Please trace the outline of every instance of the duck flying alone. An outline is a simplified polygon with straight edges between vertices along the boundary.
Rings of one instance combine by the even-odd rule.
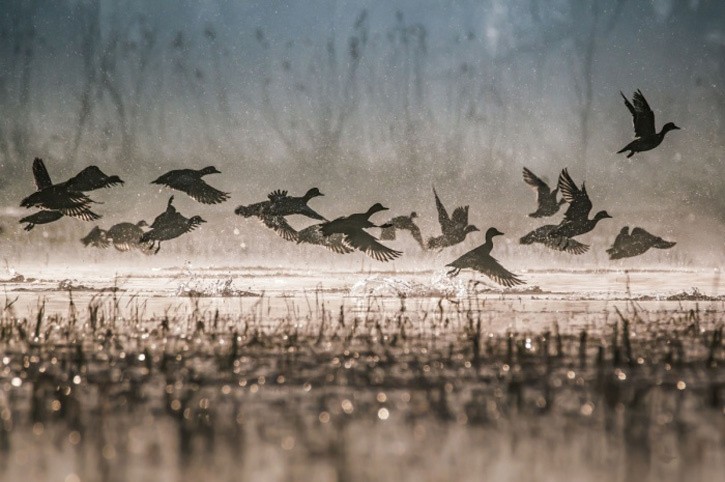
[[[336,234],[343,235],[344,242],[350,247],[363,252],[374,259],[384,262],[390,261],[397,258],[402,255],[402,252],[394,250],[385,246],[378,242],[378,239],[363,230],[369,228],[384,228],[388,225],[376,225],[369,220],[372,215],[376,213],[387,209],[378,202],[364,213],[358,213],[343,217],[327,222],[321,224],[320,229],[323,236],[332,236]]]
[[[156,246],[154,253],[158,253],[160,249],[162,241],[170,240],[192,231],[206,221],[199,216],[194,216],[191,218],[186,218],[177,211],[173,205],[174,196],[171,196],[168,202],[166,211],[155,218],[154,222],[150,226],[151,229],[143,234],[140,240],[143,243],[148,243]]]
[[[627,158],[631,157],[637,152],[644,152],[655,148],[661,144],[667,132],[671,130],[679,130],[680,128],[670,121],[664,125],[659,133],[656,132],[654,113],[639,89],[634,93],[631,103],[621,91],[620,93],[626,106],[632,115],[635,133],[635,139],[616,153],[622,153],[629,151]]]
[[[493,237],[504,234],[492,227],[487,230],[485,238],[485,243],[474,249],[464,254],[454,261],[445,266],[452,267],[447,274],[452,277],[458,275],[462,269],[473,269],[487,276],[500,285],[507,287],[511,287],[526,283],[516,275],[510,272],[500,265],[498,261],[490,255],[493,245]]]
[[[468,233],[480,230],[474,225],[468,225],[468,214],[469,206],[457,207],[453,212],[452,216],[449,216],[434,187],[433,189],[438,214],[438,218],[442,233],[441,236],[429,238],[427,245],[429,249],[442,249],[463,242]]]
[[[424,251],[426,247],[422,237],[420,229],[414,221],[418,216],[416,212],[410,212],[412,213],[408,216],[403,215],[392,218],[386,223],[389,227],[382,228],[380,236],[380,240],[387,240],[391,241],[396,239],[396,232],[399,230],[408,231],[414,239]]]
[[[578,188],[569,174],[566,168],[561,171],[558,182],[558,187],[565,201],[570,204],[565,214],[564,220],[555,228],[549,233],[548,237],[553,238],[572,238],[590,232],[597,224],[600,220],[612,217],[605,211],[598,211],[592,220],[587,217],[592,208],[592,203],[586,190],[585,183],[582,183],[582,187]]]
[[[629,226],[624,226],[616,238],[612,246],[607,250],[610,260],[613,260],[637,256],[643,254],[651,248],[664,249],[672,248],[677,243],[664,240],[660,237],[653,235],[642,228],[636,227],[629,234]]]
[[[529,217],[536,218],[552,216],[558,212],[561,205],[566,202],[563,198],[557,201],[558,187],[552,191],[547,184],[530,170],[524,166],[523,171],[523,180],[537,192],[537,209],[535,212],[528,214]]]
[[[205,204],[216,204],[221,203],[229,199],[229,193],[223,192],[212,187],[203,180],[202,177],[210,174],[221,173],[213,166],[209,166],[199,170],[188,169],[172,170],[161,176],[152,182],[152,184],[159,184],[185,193],[198,202]]]

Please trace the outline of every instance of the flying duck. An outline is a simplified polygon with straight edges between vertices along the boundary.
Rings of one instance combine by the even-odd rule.
[[[63,183],[67,189],[73,191],[86,192],[104,188],[108,188],[125,183],[116,175],[109,176],[102,172],[95,164],[84,169],[78,174]]]
[[[662,238],[651,234],[642,228],[635,227],[629,235],[629,227],[625,226],[616,237],[614,243],[607,251],[611,260],[637,256],[643,254],[651,248],[666,249],[673,247],[676,243],[663,240]]]
[[[616,153],[622,153],[629,150],[627,158],[631,157],[637,152],[647,151],[655,148],[660,145],[668,131],[681,129],[673,123],[669,122],[664,125],[659,133],[656,132],[655,125],[655,118],[654,114],[640,90],[638,89],[634,94],[631,103],[621,91],[620,92],[626,106],[632,114],[635,133],[635,139]]]
[[[35,207],[49,211],[56,211],[63,215],[87,221],[95,220],[101,217],[90,210],[88,206],[93,201],[80,191],[69,189],[64,183],[53,184],[42,159],[35,158],[33,164],[33,173],[37,191],[22,200],[19,206],[28,208]],[[54,216],[49,216],[34,218],[45,220],[45,223],[54,221],[60,218],[59,216],[49,221]]]
[[[564,220],[554,229],[549,233],[549,237],[559,237],[572,238],[593,230],[600,220],[612,217],[605,211],[598,211],[592,220],[588,219],[588,215],[592,208],[592,203],[586,191],[585,183],[582,183],[581,189],[578,188],[569,174],[566,168],[561,171],[558,182],[558,187],[561,192],[563,197],[570,205],[565,214]]]
[[[307,203],[310,199],[323,195],[318,188],[312,188],[303,196],[299,197],[289,196],[287,190],[276,190],[270,193],[267,200],[248,205],[240,205],[235,210],[235,214],[247,218],[255,216],[267,227],[273,230],[285,240],[298,242],[298,232],[290,226],[285,217],[293,214],[303,215],[318,220],[327,221],[325,218],[310,208]]]
[[[387,225],[376,225],[368,220],[375,213],[388,209],[378,203],[372,206],[364,213],[358,213],[343,217],[327,222],[321,224],[320,229],[323,236],[332,236],[336,234],[342,234],[345,244],[360,251],[377,260],[385,262],[392,260],[402,255],[402,252],[391,249],[378,242],[377,238],[364,231],[364,229],[377,227],[382,228],[387,227]]]
[[[90,246],[103,249],[107,248],[110,244],[108,240],[107,232],[103,230],[96,225],[85,237],[81,239],[82,244],[87,247]]]
[[[557,228],[557,225],[544,225],[534,230],[519,239],[520,244],[529,245],[535,243],[540,243],[552,249],[560,251],[564,251],[571,254],[578,255],[582,254],[588,251],[589,245],[584,244],[571,238],[559,236],[550,236],[552,231]]]
[[[199,170],[187,169],[173,170],[168,172],[152,182],[152,184],[164,185],[168,187],[185,193],[197,201],[206,204],[214,204],[221,203],[229,199],[229,193],[220,191],[212,187],[205,182],[202,177],[210,174],[221,173],[213,166],[209,166]]]
[[[33,214],[23,218],[18,221],[21,223],[27,223],[23,230],[29,231],[33,229],[36,225],[42,224],[46,224],[51,223],[58,220],[63,217],[62,213],[58,211],[40,211]]]
[[[142,235],[140,241],[143,243],[149,243],[156,246],[154,253],[158,253],[161,246],[161,241],[173,239],[191,231],[206,221],[199,216],[194,216],[191,218],[187,218],[180,214],[172,204],[174,196],[171,196],[168,202],[166,211],[155,218],[154,222],[150,226],[151,229]]]
[[[418,217],[417,212],[413,212],[408,216],[403,215],[392,218],[387,224],[391,226],[382,229],[380,236],[381,240],[396,240],[396,230],[404,230],[409,231],[414,239],[421,247],[424,251],[426,248],[419,227],[415,224],[414,219]]]
[[[528,168],[523,167],[523,178],[525,182],[536,190],[537,194],[537,209],[535,212],[528,214],[529,217],[536,218],[552,216],[558,212],[561,204],[566,202],[563,198],[557,202],[558,187],[551,191],[547,183],[538,177]]]
[[[322,246],[338,254],[348,254],[354,252],[355,249],[347,245],[344,241],[344,236],[342,233],[338,233],[327,236],[323,235],[321,229],[322,223],[309,226],[297,232],[297,243],[304,243],[318,245]]]
[[[474,249],[466,253],[451,263],[447,264],[451,269],[447,274],[452,277],[458,275],[462,269],[472,269],[481,272],[497,283],[506,287],[510,287],[526,283],[517,276],[501,266],[496,259],[490,255],[493,245],[492,239],[496,236],[504,234],[492,227],[487,230],[485,237],[485,243]]]
[[[433,189],[438,215],[439,223],[441,227],[442,235],[434,238],[429,238],[427,245],[429,249],[441,249],[463,242],[468,233],[479,230],[476,226],[468,224],[468,214],[469,206],[457,207],[453,212],[452,218],[449,216],[445,208],[437,195],[435,188]]]
[[[316,188],[311,188],[304,195],[299,197],[289,196],[287,190],[278,190],[274,191],[268,195],[270,203],[269,207],[267,211],[269,214],[285,216],[296,214],[303,215],[321,221],[328,221],[325,218],[310,208],[307,203],[314,197],[325,196]]]
[[[142,243],[141,239],[144,233],[142,228],[149,226],[143,219],[135,224],[128,222],[117,223],[107,230],[107,236],[111,241],[115,249],[122,252],[128,251],[132,249],[137,249],[148,254],[151,250],[151,243]]]

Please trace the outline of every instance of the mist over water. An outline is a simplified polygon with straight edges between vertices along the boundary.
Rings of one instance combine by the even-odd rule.
[[[514,245],[519,237],[542,223],[524,216],[534,210],[534,193],[520,180],[523,165],[554,184],[561,169],[567,166],[578,184],[585,180],[596,211],[604,208],[615,218],[601,223],[586,239],[602,252],[623,225],[640,226],[679,243],[662,261],[676,265],[721,266],[725,247],[724,139],[725,103],[725,6],[720,2],[537,1],[485,1],[311,2],[43,1],[5,1],[0,16],[0,196],[3,225],[15,255],[34,246],[45,251],[54,238],[70,255],[80,248],[76,241],[94,225],[69,218],[25,233],[15,221],[30,212],[17,207],[19,200],[34,189],[30,165],[34,156],[43,157],[54,180],[65,180],[90,163],[126,180],[126,186],[93,194],[104,227],[119,221],[152,220],[164,207],[170,193],[148,183],[170,168],[215,166],[224,173],[207,179],[215,187],[233,193],[230,202],[208,207],[177,194],[178,209],[186,215],[200,214],[210,222],[186,238],[165,245],[186,254],[238,251],[241,259],[248,250],[296,251],[255,222],[234,216],[233,207],[265,199],[267,192],[282,188],[299,195],[315,185],[327,196],[313,200],[314,208],[329,218],[360,211],[379,201],[392,209],[378,218],[416,211],[425,237],[439,233],[431,188],[434,184],[447,208],[470,204],[471,221],[483,230],[492,225],[505,232],[510,254],[573,263],[604,263],[604,255],[570,259],[540,248],[521,249]],[[631,119],[618,92],[628,95],[641,88],[655,112],[657,129],[670,120],[683,129],[669,134],[660,147],[629,159],[614,153],[633,138]],[[417,255],[415,244],[402,244],[407,254]],[[292,219],[298,229],[306,222]]]

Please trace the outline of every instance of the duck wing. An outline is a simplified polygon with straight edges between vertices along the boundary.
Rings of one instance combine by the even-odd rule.
[[[421,248],[425,249],[425,244],[423,240],[421,232],[418,226],[415,224],[411,222],[411,226],[407,228],[416,242],[421,246]]]
[[[96,166],[92,165],[84,169],[75,176],[64,182],[63,185],[70,191],[86,192],[102,188],[106,188],[125,183],[121,179],[116,176],[110,177],[104,173]]]
[[[453,224],[457,226],[461,226],[463,230],[468,224],[468,216],[469,206],[464,206],[462,207],[457,207],[453,212],[451,219]]]
[[[304,243],[320,245],[338,254],[348,254],[353,252],[355,249],[344,243],[344,235],[338,233],[328,236],[323,235],[322,233],[320,224],[316,224],[303,229],[298,232],[298,243]]]
[[[223,202],[229,199],[229,193],[223,192],[212,187],[199,177],[196,171],[186,169],[184,170],[171,171],[152,182],[152,184],[160,184],[185,193],[197,201],[206,204],[215,204]]]
[[[507,270],[494,258],[489,255],[484,258],[479,260],[474,269],[484,274],[500,285],[507,287],[512,287],[518,285],[525,284],[525,282],[516,275]]]
[[[445,208],[439,198],[434,187],[433,189],[438,215],[438,220],[443,232],[445,232],[451,224],[451,220]]]
[[[43,160],[40,158],[35,158],[33,162],[32,169],[33,174],[37,190],[39,191],[50,187],[53,185],[49,174]]]
[[[297,242],[298,238],[298,234],[296,230],[292,228],[283,216],[273,216],[269,215],[260,217],[265,226],[273,230],[284,239],[288,241]]]
[[[569,174],[566,168],[561,171],[558,181],[558,187],[564,200],[570,204],[565,214],[565,220],[578,221],[588,219],[588,215],[592,208],[592,204],[586,191],[584,183],[581,189],[578,188]]]
[[[637,227],[632,230],[631,237],[635,243],[641,244],[649,247],[653,247],[661,249],[665,249],[673,247],[676,243],[663,240],[661,237],[653,235],[642,228]]]
[[[391,249],[379,243],[376,238],[361,229],[351,230],[344,233],[344,240],[347,245],[363,252],[374,259],[384,262],[390,261],[402,255],[402,252]]]
[[[523,169],[523,178],[525,182],[536,190],[537,194],[537,203],[541,205],[546,197],[550,195],[551,191],[547,183],[542,180],[531,171],[525,167]]]
[[[656,134],[655,125],[655,118],[654,114],[640,90],[638,89],[633,96],[633,104],[620,92],[625,102],[625,104],[633,116],[633,121],[635,132],[635,136],[639,138],[651,136]]]

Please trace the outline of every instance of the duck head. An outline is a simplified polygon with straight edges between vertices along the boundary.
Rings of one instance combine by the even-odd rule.
[[[135,225],[138,227],[147,227],[148,225],[146,221],[145,220],[141,220]]]
[[[413,219],[414,219],[418,217],[418,216],[417,212],[413,211],[412,213],[411,211],[410,218]]]
[[[487,230],[485,237],[487,242],[491,240],[493,237],[505,234],[501,232],[494,227],[492,227]]]
[[[595,215],[594,220],[597,221],[607,218],[612,218],[611,214],[610,216],[606,211],[600,211]]]
[[[192,224],[199,224],[207,222],[205,220],[201,218],[201,216],[196,215],[189,219],[189,223]]]
[[[307,200],[311,199],[315,197],[324,196],[324,194],[320,192],[319,188],[314,187],[314,188],[309,189],[305,195],[304,196],[305,200]]]
[[[367,214],[370,215],[384,210],[388,210],[388,208],[384,207],[381,203],[376,203],[368,209]]]
[[[620,231],[619,235],[629,235],[629,228],[628,226],[624,226]]]
[[[464,233],[467,234],[475,231],[479,231],[481,230],[474,225],[469,225],[465,228]]]
[[[220,171],[215,168],[217,167],[211,166],[207,166],[200,171],[201,173],[201,175],[206,175],[210,174],[221,173]]]
[[[174,199],[174,195],[170,196],[169,201],[168,199],[167,207],[171,207]]]
[[[669,122],[665,124],[662,129],[662,133],[665,133],[671,130],[680,130],[680,128],[673,123],[671,122]]]
[[[120,184],[124,184],[124,182],[120,177],[116,175],[113,175],[108,177],[107,182],[111,184],[116,184],[116,183]]]

